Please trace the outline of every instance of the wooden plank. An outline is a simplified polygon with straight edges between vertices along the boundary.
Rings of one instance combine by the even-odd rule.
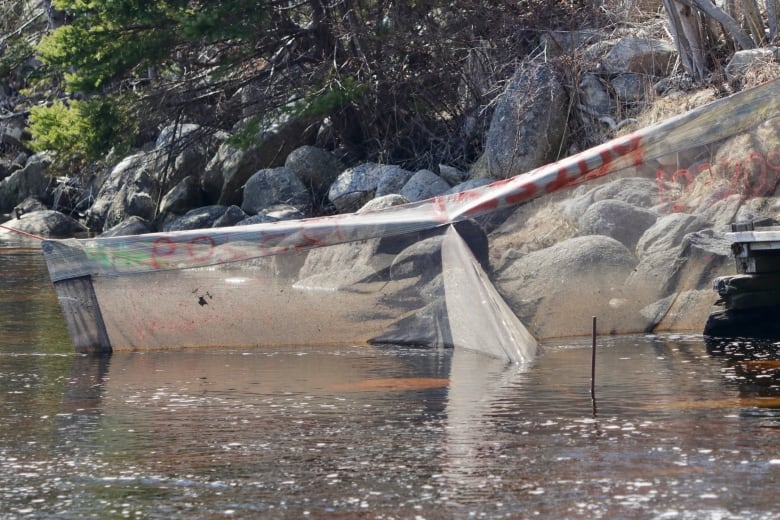
[[[741,243],[780,242],[780,230],[774,229],[770,231],[742,231],[725,233],[725,237],[732,243]]]
[[[101,354],[111,353],[112,349],[92,284],[90,275],[53,282],[65,319],[68,330],[76,351],[80,353]]]

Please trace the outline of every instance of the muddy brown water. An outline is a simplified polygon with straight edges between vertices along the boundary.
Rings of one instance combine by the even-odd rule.
[[[39,251],[4,242],[0,246],[0,518],[682,518],[780,518],[777,488],[780,477],[780,365],[774,344],[733,343],[707,344],[701,336],[624,336],[598,339],[595,415],[590,395],[590,339],[545,344],[542,354],[528,367],[511,366],[467,351],[435,351],[396,347],[351,346],[314,348],[180,350],[117,354],[105,359],[74,355]],[[589,331],[591,316],[583,316],[583,331]]]

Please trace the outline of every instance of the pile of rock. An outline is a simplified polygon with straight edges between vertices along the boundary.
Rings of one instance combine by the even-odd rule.
[[[606,132],[621,123],[620,114],[635,112],[655,97],[652,85],[667,76],[672,69],[677,54],[669,42],[650,38],[624,38],[613,41],[600,41],[591,33],[550,33],[544,41],[550,52],[569,52],[587,45],[585,62],[593,65],[573,90],[559,69],[549,62],[534,60],[521,63],[492,112],[485,111],[491,118],[483,157],[467,173],[443,164],[437,170],[408,171],[396,166],[371,163],[344,164],[338,153],[311,147],[299,141],[310,121],[282,118],[261,129],[253,145],[239,149],[225,134],[187,124],[164,128],[153,145],[119,161],[113,168],[89,177],[48,179],[40,166],[48,162],[45,156],[37,155],[26,160],[35,166],[8,167],[0,183],[0,211],[7,212],[31,195],[55,210],[64,209],[94,232],[124,233],[212,226],[311,216],[324,205],[338,212],[353,212],[373,198],[395,193],[412,201],[520,174],[560,157],[573,150],[560,150],[570,117],[571,100],[576,100],[578,122],[586,121]],[[47,234],[47,229],[36,229],[38,233]]]

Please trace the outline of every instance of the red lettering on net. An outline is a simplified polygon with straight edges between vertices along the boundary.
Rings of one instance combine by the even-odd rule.
[[[499,206],[499,199],[492,197],[470,207],[464,213],[464,215],[471,216],[478,215],[491,210],[497,209]],[[478,196],[464,195],[467,192],[462,192],[455,197],[454,202],[467,202],[470,200],[479,198]]]
[[[641,137],[635,134],[631,134],[620,141],[612,144],[609,148],[602,150],[598,154],[601,162],[600,166],[591,170],[576,182],[583,182],[592,180],[606,175],[611,173],[611,165],[617,159],[623,157],[629,157],[630,161],[626,162],[624,166],[630,166],[637,167],[645,164],[644,157],[644,151],[641,142]]]
[[[556,175],[555,179],[549,182],[545,186],[545,191],[549,193],[553,192],[569,184],[569,179],[567,173],[566,167],[561,167],[558,171]]]
[[[688,169],[684,168],[676,170],[673,174],[671,178],[672,182],[679,183],[681,178],[685,181],[682,184],[681,190],[685,190],[686,187],[690,185],[693,181],[694,176]]]
[[[261,239],[259,243],[258,248],[262,251],[270,253],[280,253],[288,251],[290,247],[278,247],[277,243],[286,238],[291,234],[285,232],[271,233],[261,232]]]
[[[305,225],[300,231],[302,239],[299,243],[294,244],[293,249],[303,249],[316,246],[324,246],[329,245],[338,241],[338,236],[340,232],[338,227],[334,227],[330,232],[323,233],[324,237],[318,237],[307,234]],[[315,228],[315,232],[317,229],[322,234],[322,228]],[[331,236],[331,240],[328,240],[327,236]]]
[[[170,256],[175,253],[177,246],[175,242],[171,239],[166,237],[160,237],[153,242],[152,247],[152,264],[155,269],[161,269],[162,267],[160,260],[161,257]]]
[[[709,162],[703,162],[696,165],[696,166],[693,170],[693,174],[694,178],[698,177],[701,174],[706,171],[711,171],[712,169],[712,164]]]
[[[447,208],[447,196],[436,196],[433,201],[433,219],[439,223],[447,223],[449,219]]]
[[[535,182],[529,182],[521,186],[520,186],[518,190],[506,196],[505,199],[508,205],[512,206],[529,200],[533,198],[538,193],[539,189]]]
[[[612,148],[616,154],[616,156],[624,156],[630,154],[634,157],[633,165],[638,166],[644,163],[643,152],[641,144],[641,137],[635,133],[633,133],[624,137],[622,141],[617,142]]]
[[[190,240],[187,245],[189,257],[196,262],[206,262],[213,254],[215,246],[215,242],[214,239],[208,236],[199,236]],[[207,248],[204,252],[200,250],[203,245],[207,246]]]

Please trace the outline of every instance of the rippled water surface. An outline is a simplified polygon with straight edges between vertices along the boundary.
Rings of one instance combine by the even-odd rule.
[[[780,508],[777,487],[780,476],[780,396],[774,371],[780,371],[773,345],[708,345],[698,336],[637,336],[600,339],[596,371],[596,409],[590,398],[590,340],[549,344],[531,366],[520,368],[464,351],[440,352],[400,348],[349,347],[313,349],[172,351],[115,354],[102,360],[74,355],[40,254],[4,243],[0,251],[0,518],[303,518],[687,518],[776,518]],[[590,316],[583,316],[583,331],[589,331]]]

